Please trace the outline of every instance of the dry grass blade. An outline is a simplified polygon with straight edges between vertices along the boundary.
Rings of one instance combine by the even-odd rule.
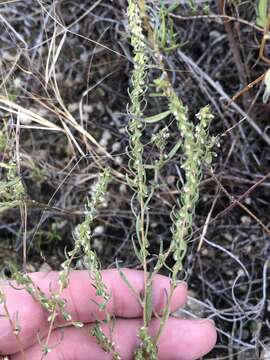
[[[29,121],[32,121],[44,126],[45,127],[51,130],[54,130],[63,132],[63,129],[55,124],[30,110],[25,108],[6,98],[7,97],[0,96],[0,107],[1,109],[14,114],[19,115],[19,114],[29,118]]]

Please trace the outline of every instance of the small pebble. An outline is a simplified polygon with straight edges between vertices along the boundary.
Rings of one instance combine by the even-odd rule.
[[[104,226],[100,225],[96,227],[95,228],[93,232],[94,235],[100,235],[104,233]]]
[[[112,144],[112,152],[116,152],[120,150],[121,146],[121,143],[120,142],[116,142]]]

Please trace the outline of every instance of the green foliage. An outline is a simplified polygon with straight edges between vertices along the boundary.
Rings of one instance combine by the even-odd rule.
[[[91,243],[91,227],[94,220],[97,215],[97,208],[106,192],[108,183],[110,178],[110,171],[107,167],[100,176],[100,177],[96,185],[91,198],[88,202],[86,209],[84,221],[80,224],[77,225],[74,231],[74,238],[75,242],[74,249],[67,254],[67,260],[61,264],[62,269],[59,273],[59,285],[63,288],[68,287],[68,275],[69,277],[71,263],[73,259],[82,253],[83,261],[85,268],[90,271],[90,275],[93,280],[93,284],[96,289],[96,295],[101,297],[104,300],[100,306],[102,310],[110,298],[105,285],[103,284],[100,269],[100,265],[95,252],[92,250]]]
[[[169,13],[177,4],[173,4],[168,8],[161,4],[156,24],[149,21],[144,0],[129,0],[127,12],[131,44],[133,51],[133,70],[131,74],[129,91],[129,121],[128,125],[129,143],[128,153],[129,161],[129,172],[126,181],[134,192],[131,203],[136,231],[133,241],[134,251],[142,266],[144,273],[144,290],[138,295],[123,273],[119,270],[121,277],[137,297],[143,311],[143,323],[138,333],[140,343],[134,354],[136,360],[145,359],[154,360],[158,359],[158,340],[169,314],[170,302],[180,273],[183,267],[183,261],[187,251],[188,241],[192,233],[192,226],[195,209],[199,196],[199,187],[203,172],[203,166],[211,163],[214,140],[209,134],[209,127],[213,117],[209,106],[203,107],[198,113],[194,122],[189,119],[188,110],[173,88],[168,74],[163,63],[163,53],[174,49],[178,46]],[[68,322],[77,328],[84,325],[79,322],[73,322],[71,316],[66,310],[66,302],[62,297],[63,290],[69,286],[69,277],[73,262],[79,258],[89,273],[92,284],[95,288],[100,310],[106,312],[106,306],[110,298],[110,293],[102,279],[100,262],[92,246],[92,227],[98,213],[98,208],[106,193],[111,174],[107,167],[101,174],[91,195],[87,201],[84,220],[76,226],[73,233],[74,241],[74,248],[66,254],[66,259],[61,265],[58,280],[58,288],[47,296],[34,284],[30,276],[12,268],[13,279],[29,293],[48,312],[49,331],[44,343],[41,343],[44,356],[52,350],[48,345],[56,317],[60,315]],[[158,175],[163,166],[180,151],[182,155],[181,167],[184,173],[185,183],[181,189],[179,198],[171,213],[171,241],[168,249],[163,249],[163,243],[160,244],[159,255],[151,273],[148,267],[148,260],[150,254],[148,232],[150,224],[150,203],[158,185]],[[152,286],[153,278],[164,267],[171,272],[171,287],[166,305],[160,318],[160,326],[156,337],[152,338],[149,334],[148,328],[153,315]],[[23,185],[16,173],[16,164],[1,164],[5,172],[5,179],[0,182],[0,211],[8,207],[20,205],[26,198]],[[155,92],[154,96],[162,97],[165,102],[165,110],[153,116],[144,116],[147,105],[149,69],[153,66],[154,61],[159,73],[154,81]],[[104,351],[109,353],[113,359],[120,360],[120,356],[115,349],[114,343],[102,331],[101,322],[97,321],[90,331]],[[157,148],[159,156],[151,163],[147,163],[144,156],[144,131],[152,125],[156,129],[151,138],[151,143]],[[175,120],[180,137],[168,151],[169,127],[164,123],[169,116]],[[38,181],[42,181],[43,173],[33,166],[32,176]],[[5,139],[0,131],[0,149],[6,146]],[[52,230],[48,237],[53,241],[60,235]],[[167,265],[168,257],[175,259],[172,270]],[[108,326],[114,320],[108,315],[106,320]],[[5,301],[4,294],[0,293],[0,303]]]
[[[179,47],[179,45],[177,42],[177,33],[174,32],[173,24],[173,20],[169,17],[169,13],[173,11],[178,5],[176,2],[168,7],[166,7],[162,2],[160,8],[157,18],[158,18],[157,24],[155,28],[155,41],[159,48],[166,52],[168,52],[175,49]]]
[[[155,123],[160,121],[164,119],[169,115],[171,114],[171,111],[169,110],[162,112],[156,115],[148,117],[144,117],[143,120],[146,123]]]
[[[31,167],[30,176],[31,178],[36,184],[40,185],[44,180],[45,176],[45,171],[34,164],[33,165],[32,169]]]
[[[141,339],[141,344],[139,348],[135,350],[135,359],[138,360],[157,360],[157,349],[156,345],[151,337],[150,335],[149,337],[148,331],[145,327],[141,327],[139,330],[139,334],[138,334],[140,341]]]
[[[215,141],[209,136],[208,129],[213,116],[208,105],[201,110],[197,116],[199,122],[196,127],[188,118],[188,109],[184,105],[171,86],[168,75],[164,69],[161,77],[155,80],[155,84],[158,92],[168,99],[169,110],[175,117],[179,131],[182,137],[182,143],[176,146],[178,151],[180,147],[185,155],[184,163],[180,166],[185,170],[186,182],[179,200],[178,209],[174,207],[171,216],[173,222],[172,229],[172,247],[174,250],[175,268],[178,272],[182,267],[182,262],[187,249],[187,244],[186,237],[189,233],[191,228],[193,215],[199,195],[199,185],[202,174],[202,167],[204,163],[211,164],[211,149]]]
[[[199,197],[199,186],[202,175],[202,166],[206,163],[211,164],[211,149],[215,139],[210,138],[208,133],[209,125],[213,117],[213,116],[208,105],[197,114],[197,118],[200,120],[198,124],[195,128],[191,125],[185,127],[180,121],[181,117],[175,117],[179,119],[177,123],[179,129],[188,129],[188,133],[184,135],[183,149],[185,154],[185,160],[181,167],[185,170],[186,182],[180,197],[179,207],[177,210],[174,208],[171,215],[173,223],[172,230],[172,238],[174,249],[174,258],[176,262],[175,266],[177,269],[182,267],[182,262],[186,252],[187,244],[186,236],[187,236],[191,229],[195,207]]]
[[[268,17],[268,0],[259,0],[258,3],[257,9],[257,13],[256,24],[264,28],[266,26]]]
[[[197,115],[197,125],[189,120],[187,107],[183,103],[174,90],[164,66],[161,50],[166,51],[168,45],[174,39],[172,30],[168,33],[167,26],[167,14],[165,6],[161,6],[159,26],[153,31],[144,6],[139,7],[137,0],[130,0],[128,10],[130,35],[133,48],[134,69],[132,73],[130,95],[130,112],[131,118],[129,126],[130,144],[130,169],[133,173],[135,179],[129,179],[129,183],[135,192],[140,210],[134,214],[136,218],[136,234],[140,249],[134,244],[134,250],[142,264],[145,274],[147,270],[148,245],[147,232],[149,224],[149,218],[148,205],[155,190],[157,175],[163,164],[181,150],[185,158],[181,166],[185,173],[185,185],[181,190],[181,194],[171,214],[172,224],[172,237],[171,244],[168,250],[163,252],[162,245],[157,263],[152,274],[145,275],[144,292],[143,297],[139,300],[143,307],[144,323],[139,332],[139,337],[141,341],[139,348],[135,351],[135,359],[157,359],[157,343],[165,323],[169,315],[169,307],[173,292],[176,286],[179,273],[182,269],[184,259],[187,249],[187,242],[191,234],[192,224],[195,207],[199,197],[199,186],[202,176],[202,171],[204,164],[210,164],[212,158],[211,149],[215,140],[209,136],[209,126],[213,116],[209,106],[202,108]],[[159,271],[162,267],[166,267],[166,259],[172,254],[175,261],[172,271],[172,282],[167,304],[163,310],[158,333],[154,340],[148,335],[148,326],[152,315],[151,298],[151,284],[154,274]],[[152,135],[151,142],[159,149],[160,159],[153,164],[146,164],[143,160],[143,153],[144,145],[142,141],[142,131],[145,126],[158,123],[171,114],[175,119],[181,138],[167,155],[165,151],[169,134],[167,126]],[[147,103],[146,98],[146,86],[147,72],[146,59],[150,68],[150,57],[146,52],[150,50],[145,47],[147,40],[151,47],[152,53],[162,74],[154,82],[157,96],[166,97],[169,109],[154,116],[144,118],[143,113]],[[154,181],[146,176],[146,168],[153,168],[155,175]],[[148,33],[148,39],[143,38],[142,17],[144,21],[144,26]]]
[[[153,142],[159,151],[163,153],[166,147],[168,136],[169,138],[169,131],[167,127],[164,127],[156,133],[153,134],[152,137],[151,141]]]
[[[83,261],[86,269],[88,269],[94,281],[94,285],[96,289],[96,295],[101,297],[104,299],[104,303],[101,305],[101,309],[105,307],[106,303],[109,299],[109,295],[106,287],[102,281],[99,262],[95,252],[91,249],[91,226],[97,214],[97,207],[106,193],[108,184],[110,177],[110,171],[107,167],[102,174],[101,174],[91,198],[88,202],[86,209],[85,220],[75,228],[74,234],[75,244],[74,253],[72,252],[68,255],[75,256],[79,249],[81,249],[83,253]]]
[[[51,321],[52,314],[56,311],[54,310],[57,309],[57,313],[62,314],[63,318],[67,321],[71,321],[71,316],[66,312],[65,307],[66,304],[64,300],[60,298],[57,292],[55,293],[52,292],[50,297],[47,297],[45,293],[39,288],[35,285],[31,278],[28,274],[23,274],[19,271],[17,269],[14,265],[10,265],[11,273],[12,273],[12,277],[16,282],[19,285],[27,291],[35,300],[39,302],[44,309],[48,312],[48,316],[47,321]]]
[[[129,111],[130,117],[128,128],[130,139],[129,166],[135,177],[132,181],[133,186],[135,187],[138,193],[137,196],[140,201],[147,196],[147,189],[145,185],[146,176],[142,158],[143,148],[141,141],[143,126],[142,116],[143,116],[142,104],[144,100],[144,96],[146,89],[146,62],[147,64],[146,47],[143,32],[139,6],[131,0],[129,2],[127,14],[129,19],[129,24],[131,31],[131,44],[134,50],[134,55],[133,59],[134,63],[134,69],[131,76],[130,103]]]
[[[143,118],[143,111],[146,105],[145,94],[147,87],[147,74],[146,63],[148,59],[143,31],[143,26],[141,18],[141,10],[138,3],[132,0],[129,0],[127,12],[129,21],[129,27],[131,34],[131,44],[133,48],[133,55],[134,67],[131,78],[131,88],[129,89],[130,101],[129,114],[130,112],[130,119],[128,127],[130,142],[130,150],[128,153],[130,159],[129,164],[130,171],[133,173],[133,178],[127,180],[134,190],[138,205],[139,210],[134,210],[134,215],[136,219],[136,235],[140,248],[138,251],[134,243],[134,249],[142,265],[146,278],[147,266],[147,258],[149,254],[148,250],[149,244],[147,236],[149,225],[149,217],[148,204],[153,193],[148,188],[146,180],[146,166],[143,160],[143,155],[144,147],[141,141],[142,133],[144,125]],[[149,316],[149,281],[145,280],[144,287],[144,295],[141,301],[143,309],[143,332],[146,336],[141,336],[141,344],[139,350],[135,355],[135,359],[141,359],[143,354],[149,350],[149,342],[147,341],[150,337],[147,333],[150,319]],[[157,355],[155,352],[152,358],[157,360]],[[144,3],[140,6],[144,9]]]
[[[6,301],[6,297],[4,292],[0,289],[0,305],[6,304],[5,303]]]
[[[96,323],[91,329],[90,334],[95,337],[98,343],[105,352],[109,353],[112,357],[113,360],[121,360],[121,358],[119,354],[115,349],[115,344],[105,335],[100,326],[100,324],[101,323],[97,322]]]
[[[25,200],[26,196],[25,190],[21,180],[19,176],[17,176],[16,169],[16,163],[0,163],[0,166],[5,175],[2,178],[4,179],[0,181],[0,212],[2,212],[13,207],[17,207]]]
[[[0,131],[0,153],[4,151],[6,147],[7,143],[7,140],[6,133],[3,129],[1,130]]]
[[[62,270],[59,275],[59,283],[66,287],[68,283],[68,277],[70,269],[70,261],[81,253],[82,253],[83,263],[85,267],[89,272],[90,276],[93,281],[92,285],[96,288],[96,295],[102,299],[102,303],[98,304],[100,310],[106,310],[106,305],[110,298],[110,295],[106,286],[102,281],[101,268],[100,263],[96,254],[92,249],[91,242],[91,227],[95,218],[96,218],[98,212],[97,210],[98,206],[103,199],[107,191],[108,183],[110,179],[110,169],[106,168],[101,174],[90,199],[89,199],[86,207],[85,218],[83,222],[77,225],[74,231],[74,235],[75,245],[73,250],[68,253],[68,258],[62,265]],[[105,351],[111,354],[114,360],[120,360],[120,355],[114,350],[114,345],[101,330],[100,324],[98,321],[91,331],[91,335],[95,337],[98,343],[103,349]],[[109,324],[111,320],[109,315],[107,321]]]
[[[90,275],[93,280],[93,285],[96,290],[96,295],[103,299],[99,309],[103,310],[110,297],[106,287],[102,280],[99,262],[95,253],[91,248],[91,226],[97,214],[97,208],[106,193],[108,182],[110,178],[110,171],[106,168],[100,176],[91,197],[87,205],[84,221],[75,228],[74,235],[75,244],[73,250],[67,254],[67,259],[61,265],[62,269],[59,273],[58,279],[59,289],[53,292],[47,297],[40,289],[36,287],[29,275],[20,273],[14,266],[11,267],[13,279],[27,291],[34,299],[38,301],[41,305],[48,313],[48,322],[50,322],[50,329],[45,343],[41,345],[44,356],[52,350],[48,345],[49,337],[56,317],[61,314],[65,321],[71,322],[73,326],[78,327],[84,326],[81,322],[73,321],[71,316],[66,310],[66,301],[60,296],[69,283],[69,277],[72,261],[82,253],[83,261],[86,269],[89,270]]]

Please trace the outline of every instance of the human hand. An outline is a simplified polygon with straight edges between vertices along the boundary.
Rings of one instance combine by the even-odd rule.
[[[67,301],[66,310],[71,314],[73,321],[80,321],[86,325],[82,328],[69,327],[63,328],[55,328],[52,332],[49,345],[59,344],[46,356],[46,360],[61,360],[89,359],[96,360],[111,359],[110,355],[104,352],[93,337],[89,335],[89,328],[96,319],[104,319],[106,314],[101,312],[95,303],[98,299],[95,294],[95,290],[90,281],[89,274],[85,271],[72,271],[68,288],[63,291],[62,296]],[[134,294],[120,277],[117,269],[102,271],[103,281],[107,286],[112,296],[106,308],[106,312],[116,316],[116,321],[112,336],[117,350],[124,360],[133,358],[134,349],[140,344],[136,333],[141,325],[142,309]],[[208,320],[188,320],[170,317],[165,327],[159,342],[158,357],[162,360],[188,360],[197,359],[211,350],[216,343],[216,331],[212,322]],[[47,320],[48,314],[25,290],[17,290],[5,282],[0,288],[6,293],[6,304],[13,321],[17,321],[21,327],[20,336],[27,360],[38,360],[42,358],[41,347],[37,340],[37,333],[42,339],[48,331],[49,324]],[[8,320],[4,317],[0,317],[0,354],[8,355],[11,360],[22,360],[16,339],[10,327]],[[159,314],[166,301],[166,294],[169,290],[170,285],[168,277],[156,275],[153,282],[153,310]],[[31,278],[37,286],[49,297],[51,292],[57,290],[58,272],[43,273],[39,272],[31,274]],[[170,311],[174,311],[185,304],[187,293],[185,283],[180,283],[174,293]],[[125,269],[123,271],[131,284],[139,294],[143,289],[143,272],[134,270]],[[153,336],[158,328],[158,320],[153,318],[150,325],[150,332]],[[57,325],[64,324],[64,320],[58,319]],[[108,336],[108,329],[103,325],[103,330]],[[0,305],[0,315],[3,315],[3,310]]]

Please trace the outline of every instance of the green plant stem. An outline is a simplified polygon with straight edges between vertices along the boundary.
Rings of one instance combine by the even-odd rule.
[[[146,48],[145,47],[142,31],[142,25],[139,16],[139,6],[142,6],[143,1],[138,2],[130,0],[128,10],[129,19],[131,31],[131,42],[134,49],[134,60],[135,64],[131,79],[132,83],[132,88],[130,92],[131,105],[130,112],[131,118],[129,126],[129,131],[131,136],[130,145],[130,168],[134,171],[136,188],[137,188],[137,198],[140,208],[137,220],[137,226],[139,226],[139,234],[137,228],[137,234],[140,246],[140,250],[144,274],[144,292],[142,302],[143,300],[143,323],[146,328],[148,325],[146,305],[147,289],[147,251],[148,243],[145,224],[145,201],[147,197],[147,193],[145,181],[145,167],[143,161],[143,145],[140,139],[142,135],[142,130],[143,124],[141,118],[143,115],[141,107],[141,103],[144,97],[145,87]]]
[[[140,8],[141,9],[144,21],[144,25],[146,29],[148,34],[148,38],[150,45],[153,49],[153,53],[156,61],[162,72],[163,77],[166,83],[166,89],[168,98],[173,94],[175,94],[170,82],[169,77],[164,64],[162,55],[159,48],[155,42],[154,33],[153,29],[151,27],[148,16],[146,12],[145,2],[142,0]],[[174,291],[177,285],[177,279],[179,271],[177,267],[175,267],[172,274],[170,289],[168,297],[166,306],[163,313],[162,317],[160,320],[160,325],[154,340],[155,344],[157,344],[163,331],[165,325],[169,317],[170,313],[170,307]],[[163,263],[164,263],[171,253],[174,247],[172,243],[166,252],[163,257]],[[161,266],[155,269],[155,274],[159,271],[162,266],[162,263]]]
[[[52,313],[49,327],[44,346],[45,349],[49,347],[48,346],[51,335],[57,315],[57,305],[55,305]],[[58,294],[59,298],[62,294],[64,289],[64,282],[61,282],[59,287]],[[74,254],[69,258],[68,263],[68,268],[70,268],[72,262],[75,256],[75,251]],[[45,354],[43,354],[42,358],[47,355]]]
[[[187,109],[177,95],[174,90],[164,64],[163,57],[155,38],[155,34],[153,30],[144,5],[141,9],[144,21],[144,26],[147,32],[149,43],[152,48],[152,52],[156,62],[162,72],[162,76],[156,81],[157,87],[161,89],[168,100],[169,105],[169,109],[176,119],[178,128],[183,138],[182,149],[186,158],[183,165],[186,175],[186,182],[181,195],[179,203],[179,209],[173,209],[172,214],[173,225],[172,228],[172,241],[170,246],[166,253],[161,255],[163,260],[158,262],[155,268],[155,273],[159,271],[169,255],[173,252],[175,263],[172,272],[171,284],[167,302],[160,320],[160,325],[155,338],[155,344],[157,345],[164,328],[166,322],[170,314],[170,307],[172,300],[174,291],[177,286],[178,275],[182,269],[182,262],[186,253],[187,245],[187,237],[191,229],[193,215],[196,203],[198,198],[199,186],[202,170],[202,162],[211,160],[209,150],[213,144],[212,138],[209,141],[208,129],[208,125],[212,118],[212,115],[208,107],[202,108],[197,116],[200,122],[196,127],[189,120],[187,114]]]
[[[146,303],[147,283],[147,258],[144,250],[143,255],[143,261],[144,281],[144,288],[143,307],[143,322],[145,327],[149,326],[148,325],[147,323],[146,312]],[[144,229],[144,203],[142,198],[141,197],[140,205],[141,225],[141,234],[142,248],[146,249],[146,245]]]
[[[16,339],[16,341],[18,345],[19,351],[22,357],[22,360],[26,360],[27,359],[26,356],[22,343],[21,338],[20,338],[18,329],[16,329],[16,327],[13,322],[11,318],[10,314],[5,302],[3,304],[4,312],[5,312],[9,322],[11,328],[14,335]]]

